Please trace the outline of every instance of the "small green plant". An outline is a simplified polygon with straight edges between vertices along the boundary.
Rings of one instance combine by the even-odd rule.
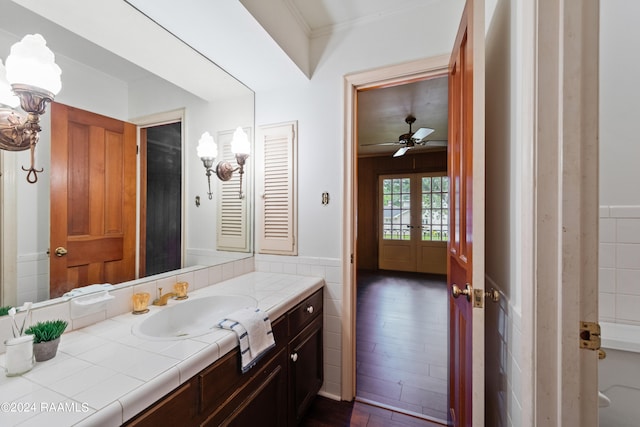
[[[0,316],[4,316],[9,314],[9,310],[13,307],[9,306],[3,306],[5,307],[0,307]]]
[[[37,343],[55,340],[62,335],[68,324],[65,320],[55,320],[49,321],[39,322],[33,325],[26,330],[24,333],[34,335],[34,343]]]

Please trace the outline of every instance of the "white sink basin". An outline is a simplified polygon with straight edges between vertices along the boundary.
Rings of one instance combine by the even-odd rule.
[[[175,301],[171,306],[166,307],[135,324],[132,328],[133,335],[150,340],[174,340],[190,338],[205,334],[217,328],[216,324],[227,315],[241,308],[257,306],[257,301],[252,297],[240,295],[216,295],[190,299],[179,302]]]

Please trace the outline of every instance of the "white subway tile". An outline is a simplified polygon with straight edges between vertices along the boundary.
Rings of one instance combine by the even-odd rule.
[[[616,290],[616,269],[610,268],[599,268],[599,291],[602,292],[614,293]]]
[[[616,220],[616,227],[617,243],[640,243],[640,219],[634,219],[620,219]]]
[[[604,268],[614,268],[616,265],[616,245],[609,243],[599,243],[599,267]]]
[[[611,206],[609,211],[611,217],[622,218],[640,218],[640,206]]]
[[[616,245],[615,260],[615,265],[617,268],[640,269],[640,244],[630,244],[620,243]]]
[[[599,241],[602,243],[616,243],[616,226],[617,220],[612,218],[601,218],[599,222]]]
[[[616,295],[612,293],[608,293],[600,292],[599,295],[599,317],[611,318],[615,318],[616,314],[615,307]]]
[[[638,310],[638,306],[640,306],[640,296],[630,295],[624,295],[618,294],[616,297],[616,318],[620,320],[636,321],[640,323],[640,310]]]
[[[618,269],[616,273],[616,289],[618,293],[623,294],[629,294],[640,295],[640,269]]]

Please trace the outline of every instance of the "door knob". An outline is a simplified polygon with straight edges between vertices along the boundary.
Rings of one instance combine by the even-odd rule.
[[[465,285],[465,289],[461,289],[460,287],[453,283],[451,291],[453,298],[457,298],[461,295],[462,295],[466,296],[467,300],[471,302],[472,290],[471,285],[467,284]]]
[[[62,247],[57,247],[54,252],[56,256],[61,257],[67,254],[67,252],[66,248]]]

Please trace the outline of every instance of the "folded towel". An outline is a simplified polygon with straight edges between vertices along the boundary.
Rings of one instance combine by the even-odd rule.
[[[241,309],[232,313],[218,323],[218,327],[234,331],[236,333],[240,347],[242,371],[244,373],[254,366],[263,355],[270,349],[275,346],[275,342],[270,322],[268,315],[257,308],[250,307]]]
[[[65,293],[63,296],[68,297],[74,297],[84,295],[107,290],[111,290],[115,287],[113,285],[108,283],[103,284],[97,284],[89,285],[73,289]]]

